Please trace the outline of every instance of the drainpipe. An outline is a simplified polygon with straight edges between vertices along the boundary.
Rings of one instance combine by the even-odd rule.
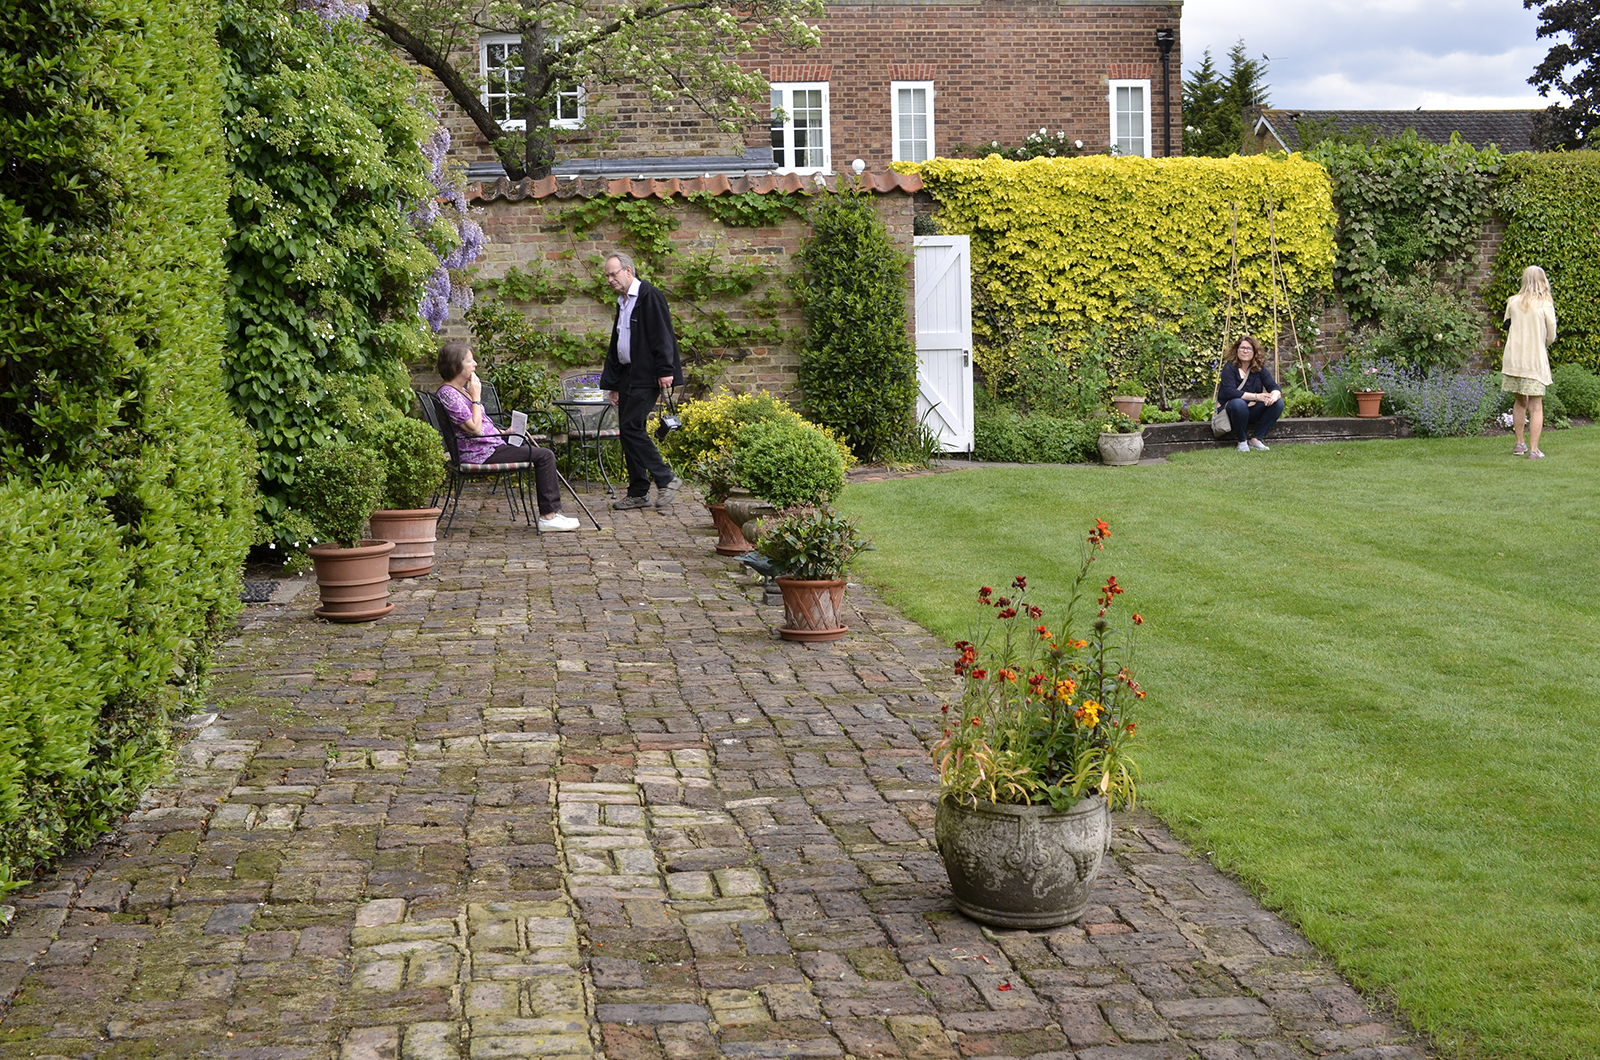
[[[1160,52],[1162,69],[1162,91],[1163,135],[1164,157],[1171,157],[1170,84],[1170,75],[1169,66],[1170,54],[1175,42],[1175,32],[1170,27],[1156,30],[1155,42]]]

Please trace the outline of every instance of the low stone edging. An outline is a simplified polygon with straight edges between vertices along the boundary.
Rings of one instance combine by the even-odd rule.
[[[1376,418],[1341,417],[1281,418],[1268,436],[1270,444],[1356,441],[1380,438],[1410,437],[1409,426],[1397,416],[1384,416]],[[1147,424],[1144,428],[1145,445],[1143,459],[1160,458],[1181,451],[1234,446],[1238,443],[1230,435],[1222,439],[1216,439],[1208,422],[1179,422],[1162,424]]]

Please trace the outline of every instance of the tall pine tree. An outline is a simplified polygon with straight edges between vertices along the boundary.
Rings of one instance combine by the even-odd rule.
[[[1223,157],[1239,152],[1243,133],[1242,112],[1246,106],[1268,104],[1268,86],[1265,82],[1266,63],[1248,57],[1242,38],[1228,51],[1229,69],[1225,75],[1219,73],[1209,50],[1203,53],[1201,65],[1183,83],[1184,134],[1183,154],[1196,156]]]

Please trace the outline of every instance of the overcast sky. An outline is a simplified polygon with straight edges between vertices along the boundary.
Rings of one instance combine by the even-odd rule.
[[[1518,0],[1186,0],[1181,18],[1185,75],[1196,67],[1208,47],[1218,68],[1227,70],[1226,51],[1241,37],[1252,57],[1271,56],[1266,79],[1272,106],[1311,109],[1487,109],[1543,107],[1548,104],[1526,80],[1554,42],[1536,37],[1537,13],[1523,8]]]

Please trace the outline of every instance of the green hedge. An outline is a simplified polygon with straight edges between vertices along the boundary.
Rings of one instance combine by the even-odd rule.
[[[842,434],[858,457],[869,461],[902,446],[913,430],[917,389],[917,361],[907,325],[908,256],[893,244],[871,196],[861,191],[847,191],[825,198],[812,212],[813,234],[799,252],[800,271],[795,282],[807,329],[801,352],[800,381],[809,418]]]
[[[220,376],[226,185],[218,121],[221,99],[213,7],[197,0],[0,0],[0,286],[0,560],[0,892],[45,860],[89,842],[132,805],[160,770],[167,744],[165,717],[201,688],[210,643],[238,607],[238,576],[253,512],[254,464],[248,434],[228,407]]]
[[[1082,463],[1094,460],[1098,452],[1098,427],[1094,424],[1037,413],[1022,415],[1003,407],[979,410],[975,417],[974,460],[1025,463]]]
[[[1497,321],[1503,313],[1505,300],[1518,289],[1522,270],[1529,265],[1543,266],[1552,284],[1558,318],[1558,337],[1550,352],[1552,362],[1580,364],[1600,371],[1600,229],[1594,221],[1600,214],[1600,152],[1514,154],[1506,159],[1493,198],[1496,209],[1506,219],[1507,231],[1494,261],[1493,278],[1486,295],[1489,310]]]

